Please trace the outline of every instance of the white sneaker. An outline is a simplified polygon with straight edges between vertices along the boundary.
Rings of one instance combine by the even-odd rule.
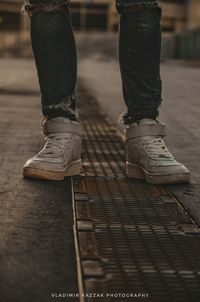
[[[138,179],[145,179],[148,183],[155,184],[185,183],[190,181],[190,173],[188,169],[183,165],[175,160],[173,156],[169,151],[166,146],[163,140],[163,136],[165,136],[165,126],[156,121],[152,119],[142,119],[139,124],[133,123],[126,129],[126,145],[127,157],[126,168],[128,177],[132,177]]]
[[[80,174],[82,165],[81,156],[81,151],[82,133],[81,128],[79,123],[68,119],[63,117],[57,117],[44,122],[43,130],[45,137],[45,144],[43,148],[39,153],[28,160],[24,166],[23,173],[24,177],[52,180],[62,180],[66,176],[70,176]]]

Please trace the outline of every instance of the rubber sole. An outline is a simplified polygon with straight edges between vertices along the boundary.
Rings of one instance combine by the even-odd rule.
[[[167,175],[158,175],[152,174],[147,171],[142,167],[136,164],[130,163],[131,162],[126,162],[126,172],[128,177],[137,179],[141,179],[146,180],[147,183],[152,184],[168,184],[185,183],[189,183],[190,181],[190,173],[179,174]]]
[[[29,167],[24,167],[23,172],[23,176],[27,178],[41,179],[46,180],[62,180],[65,178],[63,177],[70,176],[78,175],[81,173],[82,165],[82,161],[81,159],[70,163],[70,165],[66,167],[67,168],[63,171],[59,172],[55,171],[51,171],[40,169]]]

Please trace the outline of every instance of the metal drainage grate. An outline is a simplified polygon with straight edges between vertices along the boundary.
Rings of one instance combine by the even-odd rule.
[[[100,112],[95,102],[90,95],[89,113],[82,111],[84,130],[84,147],[83,154],[85,163],[83,176],[73,178],[73,195],[75,227],[76,248],[79,272],[80,294],[95,293],[102,293],[103,297],[87,297],[79,299],[83,301],[150,301],[154,302],[167,301],[181,302],[200,301],[200,232],[183,211],[174,197],[164,187],[152,186],[142,182],[126,178],[124,166],[124,150],[122,141],[117,132]],[[82,99],[87,92],[82,88],[80,92]]]

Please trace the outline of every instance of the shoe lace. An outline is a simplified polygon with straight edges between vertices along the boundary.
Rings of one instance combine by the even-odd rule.
[[[71,145],[71,141],[72,135],[70,134],[49,134],[45,139],[45,144],[43,148],[40,153],[40,154],[51,155],[54,157],[58,157],[62,155],[63,154],[63,150],[67,148]]]
[[[149,156],[154,159],[172,160],[174,159],[172,155],[168,149],[164,141],[161,137],[155,137],[147,136],[142,138],[141,137],[140,144],[141,146],[146,153],[148,153]]]

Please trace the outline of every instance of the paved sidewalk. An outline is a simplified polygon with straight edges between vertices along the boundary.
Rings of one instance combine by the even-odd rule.
[[[68,292],[77,292],[76,277],[76,265],[74,255],[74,245],[72,231],[71,184],[69,178],[61,182],[52,182],[22,179],[22,168],[25,161],[31,156],[38,151],[42,144],[42,138],[40,126],[40,99],[34,69],[33,60],[0,60],[1,69],[0,80],[0,196],[0,240],[0,302],[46,302],[51,301],[51,293]]]

